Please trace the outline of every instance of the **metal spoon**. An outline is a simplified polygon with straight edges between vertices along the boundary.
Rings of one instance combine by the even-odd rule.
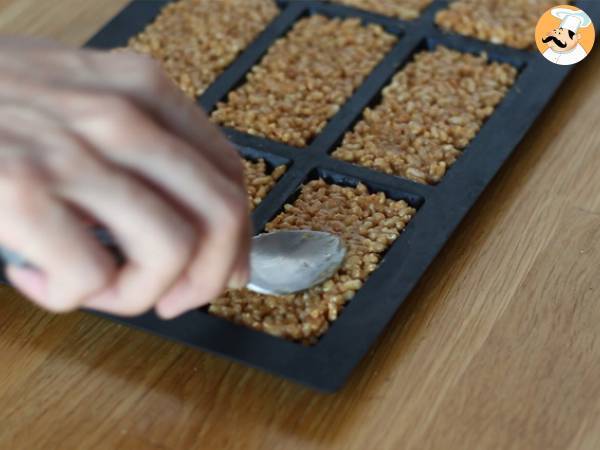
[[[250,258],[251,276],[247,288],[255,292],[274,295],[285,295],[304,291],[325,281],[336,273],[343,261],[346,254],[346,250],[341,239],[337,236],[329,233],[304,230],[283,230],[257,236],[253,238]]]
[[[342,263],[346,254],[346,250],[341,239],[337,236],[329,233],[306,230],[283,230],[259,235],[253,238],[250,259],[251,274],[247,289],[258,293],[281,296],[304,291],[323,282],[335,274]],[[16,253],[0,247],[0,258],[7,264],[18,266],[32,266],[25,259]],[[109,239],[105,236],[99,239],[106,244]]]

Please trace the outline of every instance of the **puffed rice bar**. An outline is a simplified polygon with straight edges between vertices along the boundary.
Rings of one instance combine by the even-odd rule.
[[[420,183],[435,184],[439,182],[464,149],[473,138],[515,81],[517,70],[508,64],[490,63],[485,55],[477,56],[440,47],[433,51],[423,51],[415,55],[414,61],[410,63],[394,77],[392,83],[383,90],[383,98],[379,105],[365,110],[363,118],[351,132],[347,133],[341,145],[333,154],[335,158],[407,178]]]
[[[200,96],[206,89],[267,26],[279,11],[273,0],[180,0],[166,6],[154,22],[147,27],[142,33],[130,40],[129,48],[151,56],[162,63],[163,67],[175,83],[190,97]]]
[[[387,33],[378,25],[363,26],[358,19],[331,19],[318,14],[297,22],[292,31],[275,43],[260,63],[252,69],[245,84],[229,94],[226,102],[221,102],[211,116],[215,122],[250,134],[264,137],[298,147],[305,147],[313,137],[323,129],[330,118],[335,114],[391,48],[396,41],[395,37]]]

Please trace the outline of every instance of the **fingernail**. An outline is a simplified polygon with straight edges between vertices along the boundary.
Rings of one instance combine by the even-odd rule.
[[[7,275],[13,285],[18,289],[26,296],[40,304],[44,304],[48,299],[47,279],[43,273],[35,269],[25,267],[9,266],[7,269]]]
[[[159,317],[165,320],[171,320],[181,315],[189,310],[189,303],[191,291],[190,283],[186,282],[180,282],[163,297],[155,307],[155,311]]]
[[[107,312],[115,306],[115,302],[118,297],[114,287],[109,288],[104,290],[100,293],[92,296],[91,298],[86,301],[85,306],[87,308],[99,311]]]
[[[245,288],[248,283],[249,279],[249,269],[244,269],[233,274],[228,284],[228,289],[241,289]]]

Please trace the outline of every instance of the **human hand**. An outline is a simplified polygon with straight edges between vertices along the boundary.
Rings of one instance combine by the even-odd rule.
[[[124,50],[110,53],[67,48],[44,41],[0,37],[0,208],[0,244],[22,255],[39,270],[10,266],[6,272],[13,285],[42,307],[59,313],[84,307],[119,315],[137,315],[153,308],[164,318],[172,318],[211,301],[228,286],[241,287],[247,282],[250,224],[241,163],[235,150],[194,103],[185,97],[165,76],[156,61]],[[82,218],[86,215],[110,230],[127,259],[120,268],[106,250],[96,241]]]

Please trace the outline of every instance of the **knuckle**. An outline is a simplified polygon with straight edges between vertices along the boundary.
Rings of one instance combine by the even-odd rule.
[[[61,256],[61,270],[53,276],[54,286],[58,287],[52,296],[49,307],[55,312],[62,313],[70,312],[77,309],[82,305],[91,297],[110,285],[115,271],[111,264],[107,264],[105,258],[98,258],[93,255],[82,255],[75,251],[69,252],[67,248],[64,253]]]
[[[65,132],[66,133],[58,133],[53,136],[48,136],[48,151],[46,157],[49,168],[55,177],[69,180],[80,177],[83,175],[88,176],[93,171],[97,170],[98,165],[96,159],[92,153],[84,143],[76,137]]]
[[[66,67],[68,67],[72,70],[81,73],[94,73],[97,69],[97,64],[95,56],[97,52],[85,51],[74,51],[62,49],[56,49],[50,50],[47,55],[49,61],[60,61]]]
[[[133,101],[122,95],[112,93],[110,94],[104,94],[100,96],[92,96],[92,100],[95,104],[96,107],[101,113],[109,115],[108,117],[112,117],[118,120],[126,119],[137,114],[137,109]]]
[[[74,119],[86,119],[99,117],[104,118],[116,117],[120,120],[123,116],[132,113],[135,109],[133,102],[123,95],[117,92],[96,92],[80,89],[61,90],[58,98],[62,103],[68,107]]]
[[[81,138],[60,124],[42,117],[37,117],[30,122],[24,120],[20,129],[16,130],[14,134],[0,132],[0,147],[4,147],[0,152],[0,176],[12,177],[15,181],[22,180],[23,183],[34,184],[36,180],[41,181],[45,178],[51,182],[61,174],[80,173],[90,166],[93,160],[87,146]],[[20,136],[16,133],[24,134],[28,130],[27,126],[36,128],[37,133],[29,136]],[[20,111],[12,111],[16,114]],[[13,116],[18,119],[19,115]]]
[[[160,300],[166,291],[166,287],[170,285],[175,280],[163,273],[159,274],[156,270],[145,274],[152,277],[152,284],[153,288],[148,289],[149,283],[140,283],[140,285],[144,284],[143,289],[137,289],[137,292],[145,292],[141,295],[131,296],[128,298],[124,298],[118,308],[118,313],[127,316],[137,316],[145,313],[151,310]],[[156,281],[158,280],[164,281],[162,283]]]
[[[147,126],[143,115],[133,100],[121,95],[114,93],[101,95],[93,94],[94,95],[85,94],[82,100],[85,106],[83,106],[85,113],[73,120],[84,127],[85,133],[93,136],[97,136],[102,139],[108,139],[116,145],[121,145],[126,146],[130,141],[138,136],[143,136],[142,132]]]
[[[192,284],[197,287],[197,296],[196,300],[200,302],[207,302],[212,300],[219,296],[226,288],[227,278],[229,274],[229,270],[223,263],[207,265],[205,259],[201,259],[197,262],[202,264],[195,264],[188,274]]]
[[[140,77],[140,85],[145,89],[153,93],[161,93],[165,91],[168,86],[170,86],[169,81],[160,64],[153,59],[147,58],[143,64],[142,62],[138,76]]]
[[[71,181],[79,179],[83,177],[89,178],[93,173],[97,171],[97,164],[96,164],[93,156],[82,149],[73,152],[64,151],[59,153],[53,157],[52,166],[53,175],[54,177],[64,181]]]
[[[124,75],[129,76],[137,71],[139,67],[136,62],[141,57],[139,53],[125,47],[126,48],[117,48],[110,52],[98,51],[100,52],[92,51],[91,54],[95,61],[96,65]]]
[[[12,186],[16,188],[23,188],[29,185],[37,186],[43,179],[41,168],[31,155],[24,154],[15,154],[8,158],[2,160],[2,164],[0,168],[0,175],[4,181],[8,182]]]
[[[147,54],[132,51],[127,57],[129,62],[139,70],[150,70],[160,67],[160,65],[157,60],[153,58]]]
[[[238,196],[231,196],[227,201],[223,208],[216,214],[216,225],[220,231],[228,235],[237,235],[244,225],[246,202],[241,202],[238,200]]]
[[[235,189],[235,192],[231,195],[230,202],[230,208],[235,219],[240,225],[243,225],[245,221],[249,219],[248,202],[247,194],[244,188],[240,187],[240,189]]]
[[[118,92],[92,92],[84,90],[66,90],[60,93],[60,98],[66,105],[72,106],[71,110],[74,120],[89,119],[95,119],[99,117],[103,119],[112,119],[116,122],[120,121],[125,117],[136,114],[138,110],[133,100]]]
[[[145,227],[147,233],[151,234],[153,238],[134,257],[137,263],[140,276],[153,281],[153,285],[164,286],[169,284],[181,275],[190,262],[197,248],[197,231],[182,218],[167,216],[163,211],[152,216],[158,221],[152,223],[148,223]]]
[[[90,294],[105,288],[113,281],[117,268],[114,258],[107,250],[100,246],[96,247],[97,244],[94,240],[93,246],[95,249],[87,252],[85,255],[85,264],[80,264],[76,267],[85,267],[80,278],[82,285],[86,287]]]
[[[155,59],[145,54],[134,52],[130,51],[122,51],[118,52],[113,55],[115,67],[123,72],[132,74],[130,80],[136,82],[137,86],[147,89],[157,90],[165,87],[165,82],[168,80],[161,64]]]
[[[192,227],[182,224],[178,224],[168,236],[163,245],[161,261],[158,262],[160,266],[155,270],[165,273],[178,274],[189,262],[193,254],[195,246],[195,234]]]
[[[25,161],[13,160],[2,168],[0,188],[4,207],[9,209],[14,213],[19,216],[26,219],[34,219],[40,215],[44,208],[44,202],[40,200],[39,195],[44,189],[44,177],[38,169]]]
[[[12,209],[13,213],[22,219],[32,221],[41,216],[45,209],[42,202],[40,202],[36,195],[22,186],[16,186],[12,191],[12,195],[10,198],[11,203],[9,207]]]

